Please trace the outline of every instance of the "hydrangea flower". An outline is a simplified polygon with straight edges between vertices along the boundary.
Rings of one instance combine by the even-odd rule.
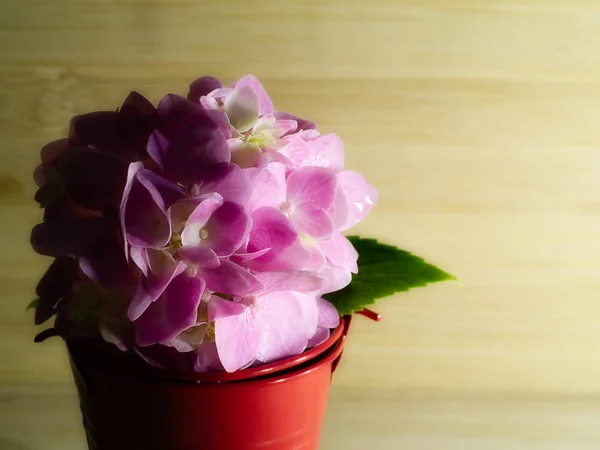
[[[340,322],[336,308],[321,296],[345,287],[357,271],[357,252],[342,233],[368,215],[377,199],[377,193],[360,174],[345,169],[342,139],[333,134],[320,135],[314,123],[277,110],[257,78],[247,74],[228,88],[214,77],[202,77],[192,83],[187,97],[169,94],[155,107],[138,93],[132,93],[118,111],[92,113],[72,119],[69,138],[51,143],[42,150],[42,162],[33,175],[39,188],[36,198],[45,209],[44,222],[34,228],[31,239],[35,251],[56,258],[38,287],[37,324],[56,315],[55,326],[60,335],[95,335],[143,358],[150,364],[174,368],[233,371],[295,355],[323,342]]]

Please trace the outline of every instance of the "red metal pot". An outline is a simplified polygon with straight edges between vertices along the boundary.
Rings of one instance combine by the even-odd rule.
[[[127,354],[106,346],[101,351],[91,350],[88,344],[68,342],[72,368],[79,394],[89,450],[290,450],[294,449],[317,450],[331,377],[340,359],[351,318],[345,316],[326,342],[300,355],[277,362],[232,373],[216,373],[172,374],[152,367]]]

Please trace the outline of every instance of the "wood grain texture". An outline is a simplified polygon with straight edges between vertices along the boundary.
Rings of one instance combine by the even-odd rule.
[[[600,30],[600,3],[594,0],[376,0],[310,0],[302,2],[161,0],[5,0],[0,11],[0,286],[0,448],[8,450],[82,449],[80,424],[63,347],[57,341],[34,346],[32,319],[24,310],[48,261],[29,250],[29,230],[41,217],[33,201],[32,173],[42,144],[65,134],[70,116],[94,109],[114,109],[132,88],[156,101],[167,92],[186,93],[187,84],[198,75],[213,74],[229,81],[250,72],[262,79],[278,108],[317,120],[323,132],[335,131],[346,141],[347,167],[362,171],[379,190],[381,200],[369,218],[353,231],[412,250],[460,277],[464,286],[445,284],[380,301],[376,309],[386,317],[379,325],[356,318],[341,369],[335,375],[322,448],[440,450],[599,449],[600,391],[600,213]]]

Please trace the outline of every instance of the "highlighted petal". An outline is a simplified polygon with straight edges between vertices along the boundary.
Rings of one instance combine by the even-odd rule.
[[[340,188],[336,196],[334,210],[334,218],[339,231],[346,230],[361,221],[370,212],[378,198],[377,191],[367,182],[363,176],[356,172],[350,171],[344,171],[336,175]]]
[[[257,97],[258,101],[258,110],[260,115],[272,114],[274,111],[273,104],[270,98],[266,92],[264,88],[258,79],[252,75],[246,75],[236,82],[234,86],[236,90],[246,87],[246,86],[251,88]]]
[[[291,215],[290,213],[290,219],[298,232],[302,234],[306,234],[318,240],[326,240],[332,238],[335,232],[335,225],[328,212],[321,208],[310,204],[305,204],[297,207]]]
[[[329,210],[333,204],[337,185],[335,174],[329,169],[318,167],[303,167],[292,172],[287,179],[287,201],[297,205],[301,205],[308,204],[319,207],[325,210]]]

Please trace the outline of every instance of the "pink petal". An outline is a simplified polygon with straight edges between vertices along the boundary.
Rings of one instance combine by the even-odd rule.
[[[296,205],[302,205],[309,204],[326,210],[330,209],[333,204],[337,185],[335,174],[329,169],[318,167],[303,167],[292,172],[287,179],[287,201]]]
[[[327,264],[327,260],[323,251],[320,246],[316,243],[309,243],[303,242],[303,246],[306,251],[310,254],[310,259],[302,269],[306,271],[320,273],[324,269]]]
[[[136,247],[132,247],[129,252],[132,260],[142,272],[144,276],[148,276],[149,267],[149,263],[147,254],[147,250],[144,248]]]
[[[307,348],[315,347],[321,344],[327,340],[330,336],[330,332],[329,328],[321,327],[317,327],[315,333],[309,340],[307,344]]]
[[[318,321],[318,326],[332,329],[337,327],[340,321],[340,317],[339,313],[333,304],[326,300],[321,297],[317,297]]]
[[[278,209],[285,200],[285,167],[279,163],[271,163],[264,169],[252,168],[245,170],[254,188],[252,197],[247,207],[248,211],[253,211],[261,207],[266,206],[272,207]]]
[[[255,252],[245,253],[241,252],[235,253],[232,257],[232,261],[243,265],[244,262],[253,260],[265,254],[271,250],[270,248],[265,248]]]
[[[310,204],[304,204],[297,207],[290,216],[290,220],[298,232],[302,234],[306,234],[318,240],[326,240],[332,238],[335,232],[335,225],[328,212],[317,206]]]
[[[235,84],[235,90],[248,86],[254,91],[258,99],[259,113],[261,115],[272,114],[274,110],[272,102],[261,83],[257,78],[252,75],[247,75],[238,80]]]
[[[245,307],[243,312],[239,313],[239,307],[231,305],[233,302],[215,297],[211,302],[216,304],[211,306],[216,311],[212,314],[215,319],[215,339],[220,361],[227,372],[233,372],[249,365],[254,361],[258,348],[261,342],[261,328],[259,322],[251,319],[248,314]]]
[[[230,261],[221,259],[221,263],[218,267],[212,268],[203,267],[198,269],[198,274],[206,280],[207,288],[217,293],[232,295],[244,295],[262,288],[262,284],[249,271]]]
[[[224,100],[224,109],[228,116],[232,126],[241,132],[249,130],[254,124],[258,118],[259,114],[259,104],[257,95],[251,87],[247,86],[240,86],[239,88],[235,88],[233,92]]]
[[[363,176],[356,172],[350,171],[343,171],[337,175],[340,190],[336,196],[334,217],[338,230],[342,231],[347,229],[359,222],[370,212],[378,198],[377,191],[367,182]],[[346,210],[345,218],[337,212],[339,206],[340,211]]]
[[[275,111],[274,114],[277,119],[284,120],[294,120],[297,124],[297,130],[310,130],[318,128],[315,123],[308,121],[287,113],[279,111]]]
[[[317,329],[319,312],[317,302],[317,297],[312,293],[305,293],[294,291],[289,292],[296,298],[302,309],[302,314],[300,319],[305,325],[305,339],[307,340],[314,336]]]
[[[337,291],[349,285],[352,279],[352,274],[350,270],[343,269],[332,265],[327,265],[320,274],[323,278],[324,282],[321,294],[324,294]]]
[[[140,317],[135,321],[136,329],[136,340],[139,346],[148,346],[163,341],[172,339],[184,330],[196,324],[197,312],[205,286],[204,280],[197,277],[190,277],[185,274],[180,274],[172,280],[159,299],[152,303]]]
[[[315,292],[321,289],[323,281],[321,277],[314,273],[302,271],[284,271],[280,272],[264,272],[256,274],[257,279],[265,286],[264,292],[287,291],[310,292]]]
[[[275,293],[263,295],[256,300],[256,307],[249,309],[250,322],[258,324],[262,331],[262,338],[255,357],[262,362],[270,362],[301,353],[306,347],[307,341],[306,330],[307,326],[302,319],[303,310],[297,299],[289,292],[282,291]]]
[[[334,265],[344,269],[349,270],[353,273],[357,273],[358,269],[357,265],[358,253],[347,238],[340,233],[336,233],[331,240],[319,243],[320,247],[324,252],[328,260]]]
[[[329,134],[320,136],[309,142],[309,146],[314,150],[312,152],[311,165],[331,168],[335,173],[342,171],[344,167],[344,148],[343,143],[340,137],[334,134]]]
[[[221,264],[219,258],[212,249],[200,246],[186,246],[184,245],[178,249],[178,256],[189,265],[203,267],[217,267]]]

